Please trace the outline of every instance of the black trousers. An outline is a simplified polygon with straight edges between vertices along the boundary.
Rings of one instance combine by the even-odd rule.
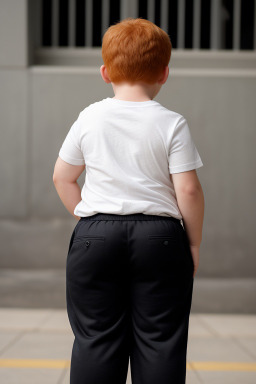
[[[89,217],[81,218],[75,227],[71,236],[66,263],[66,297],[68,318],[75,337],[71,357],[70,384],[126,384],[129,359],[130,363],[132,384],[184,384],[186,380],[186,363],[188,332],[193,286],[193,261],[186,232],[178,219],[167,217],[141,214],[121,215],[99,213]]]

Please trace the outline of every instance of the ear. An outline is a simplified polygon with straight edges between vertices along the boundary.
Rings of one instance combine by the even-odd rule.
[[[167,80],[169,75],[169,66],[166,66],[164,69],[164,70],[161,76],[158,81],[160,84],[164,84]]]
[[[107,83],[111,83],[111,81],[108,76],[107,71],[107,69],[105,65],[103,65],[100,67],[100,71],[103,81]]]

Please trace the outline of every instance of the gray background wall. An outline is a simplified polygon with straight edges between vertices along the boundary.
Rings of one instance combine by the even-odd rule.
[[[30,271],[64,270],[68,243],[76,221],[65,209],[58,196],[52,181],[53,171],[60,147],[69,129],[81,110],[90,104],[103,98],[114,95],[110,84],[105,84],[101,78],[99,69],[102,62],[101,49],[60,51],[34,50],[30,43],[32,30],[29,10],[26,0],[2,0],[0,8],[0,105],[1,127],[0,156],[1,189],[0,212],[0,234],[1,244],[0,261],[1,271]],[[155,99],[168,108],[183,114],[187,120],[204,165],[198,172],[205,196],[205,218],[200,263],[195,283],[194,308],[198,311],[217,311],[256,312],[255,293],[256,284],[255,207],[256,176],[255,172],[256,112],[255,104],[256,94],[256,51],[191,51],[173,50],[170,65],[170,77]],[[79,185],[83,184],[85,173],[79,177]]]

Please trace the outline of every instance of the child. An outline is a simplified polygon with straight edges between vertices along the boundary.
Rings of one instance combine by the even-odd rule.
[[[115,97],[92,103],[81,112],[69,131],[60,149],[53,176],[55,187],[63,203],[70,213],[79,220],[72,233],[66,263],[66,296],[68,317],[75,337],[71,357],[70,384],[125,384],[130,356],[132,384],[184,384],[186,379],[186,363],[188,328],[194,278],[199,262],[199,247],[201,242],[204,210],[204,197],[196,172],[203,164],[192,139],[186,119],[179,113],[169,110],[153,100],[167,79],[172,46],[168,34],[148,20],[127,18],[109,27],[103,37],[102,48],[103,64],[100,69],[103,80],[113,86]],[[77,180],[86,167],[85,183],[81,192]]]

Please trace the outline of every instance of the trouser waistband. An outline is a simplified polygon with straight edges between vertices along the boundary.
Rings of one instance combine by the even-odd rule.
[[[80,217],[82,218],[78,221],[95,220],[117,220],[121,221],[134,220],[146,220],[148,221],[161,220],[173,221],[180,224],[181,220],[170,216],[151,215],[147,215],[142,213],[128,214],[121,215],[115,214],[97,213],[97,214],[85,217]]]

